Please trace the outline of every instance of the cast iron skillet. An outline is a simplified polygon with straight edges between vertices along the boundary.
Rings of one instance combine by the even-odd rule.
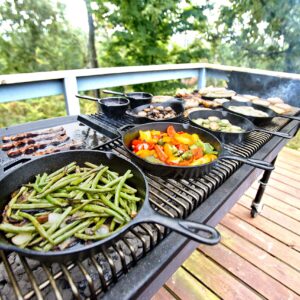
[[[126,111],[126,113],[134,118],[134,122],[138,123],[155,122],[175,122],[179,121],[182,116],[184,111],[184,107],[183,106],[182,101],[176,100],[171,100],[165,102],[159,103],[155,103],[139,106],[131,110]],[[138,116],[138,112],[139,112],[150,106],[151,105],[155,107],[158,106],[168,107],[169,106],[176,112],[176,116],[172,118],[157,120],[146,117],[144,117]]]
[[[223,105],[224,109],[232,113],[234,113],[246,118],[253,122],[253,123],[257,125],[264,124],[271,122],[274,117],[278,117],[287,118],[287,119],[300,121],[300,117],[287,115],[277,114],[276,112],[269,108],[264,106],[255,104],[250,102],[244,102],[230,101],[223,103]],[[229,106],[249,106],[267,113],[270,116],[266,117],[258,117],[248,116],[229,110]]]
[[[138,106],[147,104],[151,103],[153,96],[152,94],[144,92],[138,92],[124,93],[108,90],[102,90],[103,93],[116,95],[128,98],[130,101],[130,106],[132,109],[138,107]]]
[[[135,126],[133,125],[126,125],[120,128],[119,132],[122,136],[123,145],[134,161],[154,175],[159,177],[180,178],[187,178],[198,177],[208,173],[216,164],[220,159],[228,159],[242,162],[255,167],[265,170],[273,170],[274,166],[270,163],[255,159],[249,159],[238,156],[230,155],[226,155],[223,146],[217,137],[213,134],[207,131],[190,125],[191,124],[171,123],[158,122],[156,123],[149,123]],[[156,164],[148,162],[138,156],[130,149],[131,141],[139,136],[139,130],[156,130],[166,132],[168,125],[173,125],[177,132],[183,131],[185,132],[198,134],[202,141],[210,143],[219,153],[218,159],[217,159],[210,163],[199,166],[173,166],[161,164]],[[121,131],[133,126],[134,127],[124,132]]]
[[[2,232],[0,232],[0,250],[14,251],[26,256],[42,261],[49,262],[65,262],[69,260],[77,260],[85,258],[90,254],[96,254],[103,247],[107,247],[118,237],[126,233],[129,229],[138,224],[147,222],[160,224],[170,228],[177,232],[198,242],[210,245],[217,244],[220,239],[220,235],[217,230],[210,226],[185,220],[169,218],[157,213],[151,208],[148,196],[148,185],[144,174],[135,164],[116,155],[110,152],[104,152],[88,150],[73,150],[71,151],[61,152],[34,159],[9,172],[0,179],[0,208],[2,211],[10,198],[10,194],[17,189],[23,184],[33,180],[35,175],[45,172],[52,172],[74,161],[81,165],[88,161],[95,164],[105,164],[118,173],[123,174],[130,168],[134,176],[127,181],[138,190],[138,195],[144,200],[139,203],[139,211],[136,217],[108,238],[85,245],[79,244],[72,248],[61,251],[54,251],[42,252],[20,248],[15,246],[7,240]],[[201,230],[197,234],[195,230]],[[201,231],[204,235],[200,235]]]
[[[217,137],[224,143],[234,143],[236,144],[241,142],[246,139],[249,134],[254,131],[263,132],[276,136],[284,138],[291,138],[293,137],[285,133],[269,131],[261,128],[256,127],[251,121],[246,118],[236,114],[225,111],[202,110],[198,111],[191,112],[188,116],[190,123],[195,126],[203,129],[208,131],[212,133]],[[238,126],[245,130],[244,132],[236,133],[217,131],[213,131],[200,125],[192,120],[200,118],[205,119],[211,116],[215,116],[221,119],[225,119],[229,120],[231,124]]]

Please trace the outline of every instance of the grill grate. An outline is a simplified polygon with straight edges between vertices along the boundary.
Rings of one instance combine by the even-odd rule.
[[[54,299],[79,299],[83,297],[93,299],[98,295],[105,292],[121,275],[127,273],[135,264],[158,244],[161,240],[167,236],[168,232],[164,227],[154,224],[142,224],[132,229],[124,236],[107,249],[83,261],[64,265],[55,263],[50,265],[42,264],[33,260],[21,257],[14,253],[6,253],[0,250],[0,299],[10,299],[13,294],[19,299]],[[147,174],[150,190],[150,201],[155,209],[161,213],[171,217],[185,218],[196,208],[215,190],[239,167],[239,163],[227,160],[223,160],[208,174],[198,179],[182,180],[163,179]],[[270,134],[255,132],[250,134],[248,138],[243,144],[235,145],[231,144],[225,146],[227,150],[245,157],[251,156],[264,144],[270,139]],[[90,120],[98,125],[115,131],[123,125],[133,123],[132,116],[119,120],[112,120],[101,114],[89,116]],[[120,138],[115,138],[97,149],[112,151],[126,157],[126,153],[122,146]],[[285,120],[277,118],[265,129],[277,130],[286,124]],[[183,117],[182,122],[188,122]]]

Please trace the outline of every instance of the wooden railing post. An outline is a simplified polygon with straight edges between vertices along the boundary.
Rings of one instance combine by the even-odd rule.
[[[74,96],[78,93],[77,81],[75,76],[68,76],[70,77],[65,77],[63,81],[64,89],[65,102],[66,106],[66,110],[68,115],[76,115],[80,114],[80,106],[79,99]]]
[[[199,68],[198,83],[197,85],[198,89],[204,88],[206,85],[206,70],[205,68],[201,68],[200,70]]]

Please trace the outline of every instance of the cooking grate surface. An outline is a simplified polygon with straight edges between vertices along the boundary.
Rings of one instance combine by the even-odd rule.
[[[49,265],[42,264],[37,261],[21,257],[14,253],[7,253],[0,251],[0,299],[11,299],[13,294],[17,299],[75,299],[86,298],[95,299],[99,294],[104,293],[123,274],[129,272],[132,267],[161,241],[169,233],[164,227],[154,224],[144,224],[134,228],[107,249],[83,261],[65,265],[56,263]],[[198,179],[176,180],[169,179],[165,180],[147,174],[150,190],[150,201],[153,207],[161,213],[173,217],[185,218],[195,209],[232,174],[239,166],[238,162],[223,160],[208,174]],[[237,145],[226,145],[226,150],[245,157],[249,157],[253,154],[270,139],[270,134],[253,132],[244,143]],[[97,125],[115,131],[122,126],[133,122],[131,117],[118,120],[111,120],[102,114],[84,116]],[[110,150],[123,156],[127,156],[120,138],[116,138],[96,149]],[[276,131],[283,127],[288,121],[278,118],[265,128]],[[183,117],[182,122],[188,122]]]

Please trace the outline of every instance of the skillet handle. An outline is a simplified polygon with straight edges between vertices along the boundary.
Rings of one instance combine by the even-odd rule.
[[[290,138],[294,137],[286,133],[280,132],[275,132],[260,128],[256,128],[253,130],[257,131],[267,133],[271,135],[280,137],[288,139],[292,139]]]
[[[244,158],[239,156],[229,155],[225,155],[220,158],[222,159],[226,159],[238,161],[249,165],[263,170],[271,171],[274,169],[274,165],[271,163],[256,159],[250,158]]]
[[[287,118],[288,119],[293,120],[300,121],[300,117],[298,116],[284,115],[278,115],[277,117]]]
[[[78,94],[74,95],[78,98],[79,98],[92,101],[97,102],[101,99],[93,97],[87,96],[82,96]]]
[[[100,91],[106,94],[110,94],[117,95],[125,97],[127,96],[123,93],[109,90],[102,90]]]
[[[219,243],[221,237],[219,232],[214,228],[208,225],[203,224],[191,221],[179,219],[180,218],[173,218],[167,217],[157,213],[153,213],[147,220],[141,220],[141,222],[148,222],[160,224],[173,230],[180,234],[185,236],[199,243],[210,245],[214,245]]]

